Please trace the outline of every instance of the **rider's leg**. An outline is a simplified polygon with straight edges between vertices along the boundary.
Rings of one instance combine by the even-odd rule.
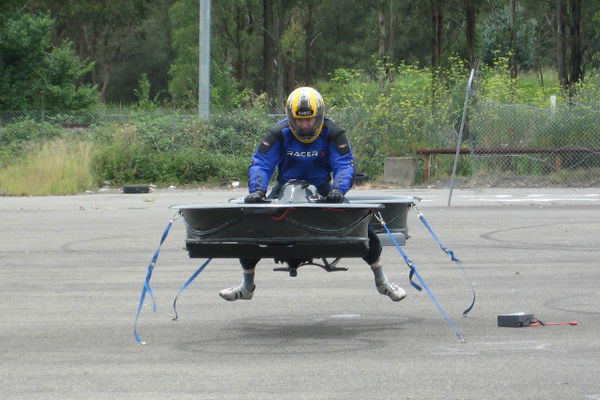
[[[254,279],[256,265],[260,259],[249,259],[241,258],[240,261],[243,271],[243,281],[238,285],[222,290],[219,294],[222,298],[229,301],[241,300],[248,300],[252,299],[255,288]]]
[[[406,292],[387,278],[381,262],[380,257],[382,250],[381,244],[373,228],[369,227],[368,231],[369,243],[369,249],[363,258],[370,266],[374,276],[376,287],[379,293],[386,295],[394,301],[399,301],[406,297]]]

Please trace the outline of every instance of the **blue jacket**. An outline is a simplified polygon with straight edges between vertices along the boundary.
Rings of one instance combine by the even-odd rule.
[[[352,151],[344,130],[339,127],[331,120],[326,118],[321,132],[318,138],[311,143],[307,144],[302,143],[295,138],[285,119],[277,123],[262,140],[252,158],[252,163],[249,169],[249,192],[260,190],[266,192],[269,181],[276,166],[278,169],[277,183],[282,184],[292,179],[300,179],[305,180],[317,187],[330,182],[333,173],[333,186],[345,194],[352,185],[355,171]]]

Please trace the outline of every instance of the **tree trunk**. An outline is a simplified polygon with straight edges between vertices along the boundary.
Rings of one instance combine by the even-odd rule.
[[[396,0],[389,0],[389,19],[388,40],[387,55],[390,62],[394,63],[395,47],[395,31],[396,19],[395,14],[396,16],[395,4]]]
[[[441,6],[442,0],[431,0],[432,31],[432,42],[431,65],[432,71],[436,69],[440,66],[441,60],[442,49],[443,33],[443,18]]]
[[[563,0],[555,0],[555,12],[556,34],[556,58],[559,82],[564,89],[568,86],[568,79],[566,67],[566,36],[565,31],[564,8]]]
[[[285,96],[285,71],[282,51],[281,40],[285,27],[285,1],[279,0],[276,5],[275,32],[275,46],[276,72],[275,102],[275,105],[283,104],[285,100],[284,96]]]
[[[271,106],[273,106],[276,93],[275,64],[275,52],[274,27],[273,0],[263,0],[263,81],[264,89],[269,99]]]
[[[378,54],[380,59],[384,59],[386,52],[386,34],[385,21],[386,23],[385,14],[385,0],[380,0],[378,10],[378,19],[379,35],[379,39]]]
[[[517,28],[516,25],[517,13],[517,9],[516,4],[517,0],[510,0],[510,57],[510,76],[513,80],[517,78],[517,55],[516,36],[516,32]]]
[[[242,12],[239,5],[236,5],[235,10],[235,19],[236,23],[235,30],[235,40],[236,56],[233,67],[234,67],[234,77],[239,81],[243,80],[244,75],[243,71],[244,61],[244,52],[242,40],[242,34],[244,19]]]
[[[468,60],[470,69],[476,67],[476,52],[475,45],[476,41],[475,37],[476,19],[476,9],[473,0],[464,0],[465,23],[466,27],[465,31],[466,35],[467,53]]]
[[[314,3],[310,2],[307,11],[307,17],[304,24],[305,32],[305,41],[304,45],[305,49],[304,56],[304,70],[303,81],[306,83],[313,79],[312,76],[312,65],[311,61],[312,55],[313,35],[314,35],[313,31],[314,9]]]
[[[569,47],[571,51],[570,54],[570,70],[569,83],[572,84],[580,81],[583,77],[582,68],[582,50],[581,17],[582,0],[570,0],[570,33],[569,37],[570,41]]]
[[[110,79],[111,69],[108,63],[103,63],[102,66],[102,78],[103,80],[101,89],[100,94],[100,98],[104,100],[105,100],[106,96],[107,89],[109,85]]]

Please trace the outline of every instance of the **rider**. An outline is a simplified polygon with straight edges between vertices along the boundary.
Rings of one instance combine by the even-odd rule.
[[[275,125],[262,140],[252,158],[252,163],[249,169],[249,193],[245,198],[245,203],[256,203],[264,201],[268,184],[276,166],[278,170],[277,181],[268,198],[275,198],[284,183],[293,179],[303,179],[314,185],[328,203],[340,203],[344,201],[344,195],[352,186],[355,169],[353,164],[354,160],[349,142],[344,131],[330,119],[324,116],[324,102],[318,91],[309,87],[300,87],[291,93],[286,102],[286,118]],[[406,296],[406,292],[388,279],[383,269],[380,256],[382,250],[380,242],[373,229],[368,227],[369,249],[363,258],[370,266],[374,274],[376,287],[379,293],[389,296],[393,301],[400,301]],[[223,290],[218,294],[226,300],[231,301],[240,299],[249,300],[253,297],[255,286],[254,281],[255,267],[259,259],[242,259],[240,260],[243,270],[243,281],[238,285]],[[333,173],[333,184],[330,182]]]

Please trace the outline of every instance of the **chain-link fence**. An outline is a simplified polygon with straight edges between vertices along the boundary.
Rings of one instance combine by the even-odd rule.
[[[581,105],[568,105],[552,108],[538,108],[516,104],[509,105],[480,101],[469,109],[456,185],[473,188],[500,187],[581,187],[600,186],[600,112]],[[208,120],[199,119],[196,112],[164,109],[60,112],[0,112],[0,168],[3,161],[27,149],[30,143],[60,135],[66,132],[109,145],[118,140],[128,147],[141,146],[139,152],[159,155],[184,153],[196,149],[190,157],[214,159],[209,169],[206,165],[188,165],[184,171],[174,169],[173,176],[184,174],[182,180],[197,181],[210,175],[220,163],[231,163],[231,172],[222,174],[219,179],[244,179],[249,158],[259,141],[271,125],[284,117],[282,110],[214,110]],[[360,171],[374,177],[382,177],[384,161],[391,148],[418,159],[422,171],[428,166],[428,177],[418,172],[415,185],[447,186],[452,171],[453,153],[436,155],[435,149],[452,149],[456,146],[458,118],[430,118],[419,123],[409,132],[398,129],[398,116],[346,110],[332,110],[330,116],[348,132]],[[140,170],[154,168],[158,158],[139,161],[144,157],[129,151],[137,162],[117,164],[111,159],[115,170],[131,168],[138,170],[137,175],[121,176],[122,180],[153,179],[153,175],[142,176]],[[416,151],[419,147],[434,150],[427,166]]]
[[[516,104],[507,105],[484,102],[473,108],[469,125],[468,141],[471,158],[471,171],[470,184],[475,187],[505,186],[518,187],[579,187],[600,186],[600,112],[581,105],[575,105],[547,108],[539,108]]]
[[[8,159],[30,148],[31,144],[53,138],[66,132],[72,135],[98,141],[105,145],[110,141],[116,142],[125,141],[128,148],[143,142],[144,148],[140,152],[153,152],[157,154],[184,152],[194,149],[202,152],[197,156],[221,159],[217,162],[236,164],[225,179],[244,179],[249,160],[258,143],[272,125],[285,117],[284,109],[262,110],[237,109],[233,110],[213,110],[209,119],[202,119],[193,111],[166,109],[120,110],[57,112],[50,111],[0,112],[0,168],[4,159]],[[384,153],[382,148],[383,138],[373,133],[365,135],[365,130],[369,131],[368,114],[342,111],[333,112],[328,116],[346,129],[355,149],[359,165],[363,165],[368,175],[375,176],[382,174]],[[193,178],[190,174],[187,179],[195,181],[204,177]],[[140,158],[140,155],[130,154],[125,156]],[[129,167],[136,168],[130,162]]]

